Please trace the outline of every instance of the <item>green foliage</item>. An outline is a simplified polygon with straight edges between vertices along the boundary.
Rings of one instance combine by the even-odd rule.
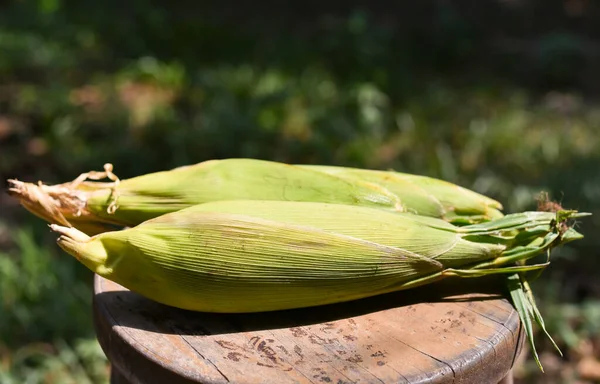
[[[0,252],[0,320],[0,383],[36,383],[49,381],[59,383],[96,383],[106,379],[105,358],[96,341],[91,326],[91,287],[83,281],[81,272],[74,261],[57,254],[56,249],[43,245],[30,228],[22,227],[14,233],[15,246],[12,252]],[[86,273],[88,282],[91,275]]]
[[[534,285],[549,331],[566,354],[585,337],[599,340],[593,326],[597,313],[598,288],[592,284],[600,238],[592,235],[600,229],[600,174],[597,167],[600,162],[600,106],[584,94],[596,83],[592,39],[599,37],[598,23],[587,23],[586,36],[578,32],[559,1],[535,1],[525,8],[502,2],[447,2],[389,3],[382,11],[373,3],[372,8],[298,12],[276,2],[267,7],[212,3],[166,4],[155,0],[66,2],[59,0],[5,1],[0,9],[0,176],[57,183],[112,161],[117,175],[123,178],[213,158],[250,157],[298,163],[315,163],[399,170],[446,179],[503,201],[508,212],[535,208],[534,195],[544,189],[567,208],[595,213],[578,228],[587,238],[556,253],[551,266]],[[27,229],[28,213],[14,207],[2,220],[14,230],[5,245],[0,232],[0,341],[0,382],[38,382],[60,371],[64,382],[86,382],[68,353],[74,353],[92,381],[101,375],[105,362],[93,341],[90,316],[90,276],[59,251],[45,228]],[[86,354],[78,347],[80,338],[95,350]],[[35,358],[15,359],[33,348]],[[1,213],[10,211],[0,198]],[[547,18],[532,18],[530,14],[543,13]],[[548,31],[547,19],[557,28]],[[538,287],[556,288],[546,293]]]
[[[8,356],[3,356],[4,363],[9,368],[0,370],[0,381],[4,384],[39,383],[91,384],[108,382],[108,371],[104,355],[97,342],[94,338],[76,340],[72,345],[60,339],[56,340],[51,344],[43,343],[30,344],[15,351]]]
[[[0,296],[4,315],[0,319],[0,332],[4,335],[3,342],[8,345],[14,345],[16,341],[26,339],[35,340],[47,338],[56,335],[65,335],[80,336],[90,329],[86,324],[91,320],[89,314],[81,313],[81,308],[89,306],[91,298],[90,284],[84,284],[78,277],[76,264],[69,260],[57,260],[55,248],[44,247],[33,236],[29,229],[21,228],[14,235],[16,246],[12,253],[0,253]]]

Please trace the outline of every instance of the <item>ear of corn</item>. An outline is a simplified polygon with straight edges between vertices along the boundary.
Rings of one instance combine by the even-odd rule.
[[[59,245],[95,272],[145,296],[168,305],[193,310],[219,312],[251,312],[303,307],[345,301],[426,284],[449,275],[469,276],[473,270],[477,276],[493,273],[510,273],[538,268],[530,266],[502,268],[535,256],[561,243],[561,233],[556,225],[556,214],[508,216],[502,220],[519,223],[513,227],[507,224],[470,227],[453,227],[442,221],[408,214],[391,214],[374,209],[333,204],[293,202],[227,201],[203,204],[161,216],[129,229],[101,234],[90,238],[75,229],[52,225],[53,230],[60,232]],[[540,242],[521,244],[517,241],[509,246],[466,240],[470,234],[494,236],[504,233],[517,239],[519,233],[544,226],[545,233],[537,231]],[[369,221],[371,215],[378,218]]]
[[[214,201],[239,199],[256,200],[308,201],[367,206],[398,212],[403,209],[396,196],[380,186],[365,181],[345,179],[328,174],[280,163],[250,159],[228,159],[208,161],[194,165],[177,168],[170,171],[153,173],[114,183],[87,181],[78,181],[54,186],[43,186],[11,180],[10,193],[20,199],[25,207],[51,222],[63,225],[76,221],[98,222],[126,226],[136,225],[146,220],[193,205]],[[110,212],[112,207],[116,207],[116,211]]]
[[[164,172],[158,172],[120,181],[110,172],[84,174],[97,180],[98,176],[110,176],[113,182],[84,181],[85,177],[79,178],[73,182],[53,186],[39,185],[12,180],[9,192],[20,200],[24,207],[51,223],[80,228],[89,234],[101,233],[110,225],[123,226],[133,226],[152,218],[197,204],[215,201],[233,200],[309,201],[370,207],[392,212],[408,212],[441,218],[461,224],[481,221],[499,217],[501,205],[495,201],[455,185],[437,180],[395,173],[373,171],[347,170],[343,172],[331,167],[294,166],[280,163],[250,159],[226,159],[209,161]]]
[[[301,165],[301,167],[357,180],[365,180],[382,186],[398,196],[407,211],[423,215],[442,218],[456,224],[470,224],[502,217],[502,205],[497,201],[475,192],[451,183],[441,180],[423,176],[390,171],[381,171],[333,166],[311,165]]]

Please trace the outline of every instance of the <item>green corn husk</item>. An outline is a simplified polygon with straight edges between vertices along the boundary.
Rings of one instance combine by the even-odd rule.
[[[543,372],[543,367],[541,363],[534,343],[533,326],[533,321],[535,321],[544,334],[550,341],[559,354],[562,356],[562,352],[546,329],[543,319],[539,311],[529,286],[527,278],[523,275],[516,273],[507,277],[507,282],[508,288],[514,305],[518,313],[526,333],[527,339],[532,351],[533,357],[541,371]]]
[[[73,226],[91,235],[114,229],[114,226],[134,226],[152,218],[197,204],[225,200],[257,200],[318,202],[370,207],[393,212],[409,212],[443,218],[460,223],[488,220],[499,216],[500,203],[452,184],[425,178],[412,177],[410,183],[402,181],[383,184],[376,171],[367,171],[364,178],[347,175],[336,175],[316,169],[251,159],[226,159],[209,161],[168,171],[153,173],[125,180],[118,180],[110,168],[105,172],[90,172],[70,183],[51,186],[9,180],[11,186],[9,193],[20,200],[24,207],[49,222],[66,226]],[[109,176],[114,182],[85,181]]]
[[[333,166],[311,165],[300,165],[301,167],[344,177],[371,182],[381,186],[398,196],[406,211],[433,217],[438,217],[455,224],[469,224],[496,219],[502,217],[502,205],[497,201],[490,198],[454,184],[441,180],[423,176],[390,171],[382,171]]]
[[[486,224],[456,227],[441,220],[409,214],[395,214],[376,209],[343,205],[303,202],[223,201],[199,205],[158,217],[132,228],[89,237],[76,229],[52,225],[52,229],[61,234],[58,240],[59,245],[96,273],[158,302],[189,310],[217,312],[255,312],[304,307],[346,301],[423,285],[448,276],[476,277],[494,273],[514,273],[544,268],[547,264],[528,266],[514,266],[514,262],[527,260],[560,244],[562,237],[557,214],[538,212],[510,215]],[[562,216],[563,220],[584,215],[571,212]],[[577,237],[576,232],[570,232],[571,239]]]

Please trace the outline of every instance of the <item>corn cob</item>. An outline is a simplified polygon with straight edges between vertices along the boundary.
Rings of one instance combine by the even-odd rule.
[[[327,173],[338,176],[371,182],[387,189],[392,193],[398,196],[407,211],[422,215],[441,218],[455,224],[470,224],[502,217],[502,205],[497,201],[457,185],[441,180],[423,176],[390,171],[381,171],[334,166],[310,165],[300,165],[301,167]]]
[[[404,176],[409,182],[394,173],[393,180],[382,180],[383,173],[368,171],[359,174],[337,175],[325,167],[315,169],[252,159],[229,159],[225,160],[213,160],[164,172],[153,173],[121,181],[112,173],[112,167],[107,166],[105,172],[92,172],[84,174],[71,183],[50,186],[10,180],[9,193],[19,199],[24,207],[49,222],[78,228],[91,235],[114,229],[109,226],[134,226],[146,220],[193,205],[214,201],[229,200],[309,201],[363,206],[396,212],[408,212],[444,218],[456,222],[474,222],[491,219],[499,216],[500,203],[471,191],[433,179]],[[87,179],[98,180],[107,176],[112,182],[85,181]]]
[[[511,273],[543,268],[547,265],[511,266],[516,261],[529,259],[565,241],[581,237],[573,230],[562,231],[558,223],[584,214],[537,212],[515,214],[484,224],[456,227],[442,220],[408,214],[397,214],[364,207],[306,202],[223,201],[199,205],[158,217],[132,228],[89,237],[76,229],[54,225],[50,227],[60,234],[58,244],[94,272],[158,302],[189,310],[220,312],[252,312],[304,307],[345,301],[418,286],[452,275],[475,277],[493,273]]]

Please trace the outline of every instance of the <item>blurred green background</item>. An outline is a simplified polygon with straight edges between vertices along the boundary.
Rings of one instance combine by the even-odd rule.
[[[110,161],[121,178],[215,158],[252,157],[286,162],[333,164],[397,170],[443,178],[501,200],[508,212],[535,209],[535,194],[545,190],[564,206],[595,213],[577,225],[587,238],[555,252],[552,265],[533,286],[549,329],[566,355],[561,360],[542,336],[537,341],[547,373],[542,375],[525,353],[515,372],[518,383],[583,383],[600,381],[600,288],[599,269],[600,190],[600,3],[586,0],[548,0],[369,2],[365,1],[243,2],[40,0],[6,0],[0,2],[0,180],[15,177],[25,181],[64,182]],[[0,383],[107,383],[107,362],[95,339],[91,319],[91,274],[59,250],[46,226],[2,192],[0,202]]]

